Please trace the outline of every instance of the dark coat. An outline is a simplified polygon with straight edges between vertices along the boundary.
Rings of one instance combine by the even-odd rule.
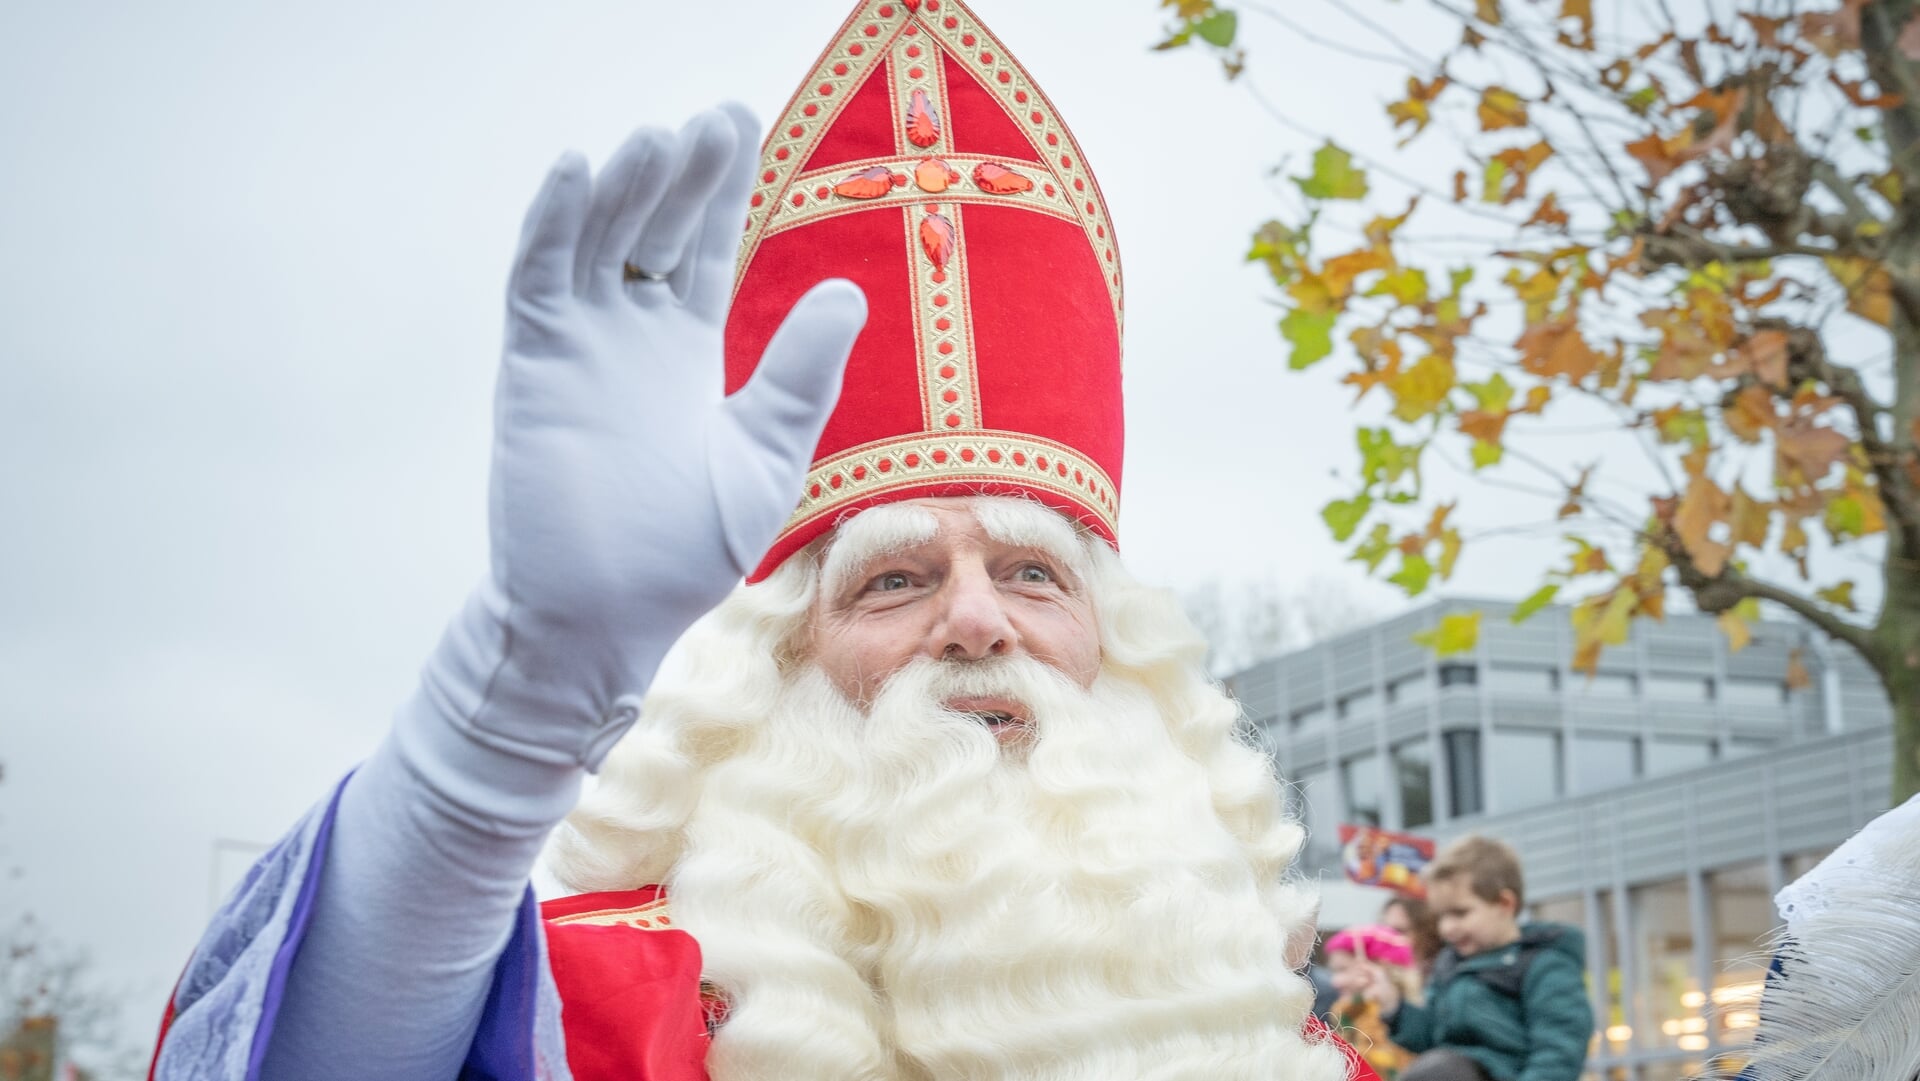
[[[1449,946],[1436,959],[1424,1006],[1402,1005],[1391,1020],[1391,1039],[1412,1052],[1444,1047],[1474,1059],[1497,1081],[1578,1081],[1595,1027],[1586,986],[1584,935],[1572,926],[1548,923],[1523,925],[1521,938],[1511,945],[1462,958]]]

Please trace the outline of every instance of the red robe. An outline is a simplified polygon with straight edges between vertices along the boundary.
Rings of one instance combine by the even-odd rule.
[[[635,890],[578,895],[542,903],[550,968],[561,993],[568,1062],[576,1081],[706,1081],[705,1061],[712,1028],[724,1015],[724,1004],[710,986],[702,985],[700,949],[691,935],[675,927],[668,901],[657,886]],[[1348,1081],[1379,1081],[1377,1073],[1314,1017],[1305,1026],[1310,1038],[1335,1042],[1348,1061]]]

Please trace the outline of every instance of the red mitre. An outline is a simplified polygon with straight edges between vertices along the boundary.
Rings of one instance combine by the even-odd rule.
[[[921,497],[984,494],[1026,495],[1075,519],[1115,544],[1122,454],[1120,263],[1106,206],[1078,145],[1050,101],[1001,44],[959,0],[866,0],[850,16],[769,133],[738,267],[726,337],[727,392],[740,389],[787,310],[810,286],[827,277],[848,277],[866,292],[870,317],[848,363],[842,397],[822,436],[797,509],[749,581],[759,580],[842,518],[873,505]]]

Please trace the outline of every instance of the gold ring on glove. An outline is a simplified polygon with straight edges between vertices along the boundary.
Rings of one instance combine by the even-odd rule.
[[[669,279],[669,273],[650,271],[642,268],[631,262],[624,262],[623,267],[623,282],[642,282],[653,283],[664,282]]]

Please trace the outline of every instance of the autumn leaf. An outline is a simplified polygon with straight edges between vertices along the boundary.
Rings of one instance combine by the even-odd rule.
[[[1403,554],[1400,570],[1387,579],[1391,583],[1400,586],[1409,597],[1418,596],[1426,590],[1433,573],[1433,566],[1423,554]]]
[[[1351,292],[1354,280],[1362,274],[1391,267],[1393,263],[1391,255],[1380,248],[1369,248],[1347,253],[1328,260],[1321,269],[1320,274],[1333,298],[1337,301],[1345,299]]]
[[[1606,573],[1611,567],[1605,550],[1595,546],[1581,537],[1569,535],[1565,539],[1571,542],[1575,548],[1570,560],[1569,577],[1577,577],[1588,574]]]
[[[1722,421],[1735,437],[1749,444],[1757,442],[1763,434],[1773,428],[1778,420],[1772,393],[1760,386],[1748,385],[1736,392],[1730,401],[1723,406]]]
[[[1572,667],[1591,676],[1596,672],[1599,654],[1603,646],[1624,644],[1629,636],[1631,618],[1636,606],[1637,595],[1631,590],[1617,588],[1609,593],[1586,599],[1575,606],[1569,617],[1575,633],[1575,655]]]
[[[1178,18],[1189,21],[1201,18],[1214,10],[1214,0],[1162,0],[1161,8],[1174,8],[1174,13]]]
[[[1805,662],[1804,650],[1796,647],[1789,652],[1787,667],[1783,682],[1788,691],[1799,691],[1812,685],[1812,677]]]
[[[1328,526],[1335,540],[1343,542],[1349,539],[1372,508],[1373,500],[1370,495],[1363,493],[1350,500],[1336,500],[1328,503],[1321,511],[1321,516]]]
[[[1311,199],[1334,200],[1357,200],[1365,197],[1369,190],[1365,171],[1353,165],[1351,155],[1329,140],[1314,152],[1312,170],[1308,177],[1293,179],[1304,195]]]
[[[1280,328],[1283,338],[1293,346],[1288,365],[1293,370],[1303,370],[1332,353],[1332,333],[1337,317],[1336,312],[1311,313],[1297,307],[1281,319]]]
[[[1536,590],[1517,605],[1510,617],[1510,622],[1517,625],[1529,619],[1552,602],[1558,593],[1560,586],[1554,583],[1550,583]]]
[[[1772,504],[1754,499],[1745,492],[1743,487],[1736,484],[1732,495],[1727,517],[1730,530],[1730,543],[1736,546],[1744,545],[1758,549],[1764,547],[1770,528],[1770,521],[1773,508]]]
[[[1751,372],[1764,383],[1775,388],[1785,388],[1787,384],[1787,371],[1789,356],[1789,340],[1785,332],[1769,329],[1752,334],[1737,349],[1736,354],[1739,360],[1739,367]]]
[[[1852,612],[1858,611],[1853,595],[1855,583],[1850,580],[1816,591],[1816,598],[1828,604]]]
[[[1528,226],[1537,226],[1565,231],[1570,223],[1570,217],[1559,205],[1556,192],[1549,192],[1537,205],[1533,213],[1523,225]]]
[[[1431,119],[1431,105],[1450,83],[1450,79],[1442,73],[1426,83],[1411,75],[1407,79],[1407,95],[1405,99],[1388,104],[1387,110],[1396,130],[1411,124],[1412,130],[1400,141],[1403,146],[1425,129]]]
[[[1481,131],[1492,131],[1524,126],[1528,123],[1528,111],[1526,101],[1518,94],[1506,88],[1495,85],[1483,89],[1477,112]]]
[[[1588,345],[1580,331],[1575,318],[1566,316],[1554,320],[1536,323],[1528,327],[1515,343],[1523,370],[1538,377],[1559,377],[1578,384],[1593,373],[1601,362],[1601,357]]]
[[[1504,447],[1501,443],[1475,439],[1469,450],[1470,463],[1473,469],[1478,470],[1499,464],[1504,456]]]
[[[1232,45],[1237,31],[1237,13],[1229,9],[1215,9],[1193,24],[1195,33],[1204,41],[1219,48],[1226,48]]]
[[[1882,264],[1859,258],[1828,257],[1825,261],[1828,270],[1848,294],[1848,311],[1883,327],[1890,325],[1892,305],[1892,280],[1886,268]]]
[[[1574,20],[1577,26],[1573,32],[1562,32],[1557,39],[1572,48],[1583,50],[1591,50],[1593,43],[1594,16],[1592,8],[1592,0],[1562,0],[1560,20]]]
[[[1430,649],[1438,656],[1443,657],[1470,652],[1476,648],[1480,630],[1482,613],[1475,611],[1466,613],[1451,613],[1444,615],[1436,626],[1413,635],[1413,641]]]
[[[1729,652],[1738,653],[1751,643],[1753,635],[1749,623],[1734,611],[1730,610],[1720,614],[1715,621],[1727,639]]]
[[[1834,466],[1845,459],[1852,445],[1851,440],[1844,434],[1831,428],[1814,426],[1808,418],[1794,418],[1776,428],[1776,482],[1789,488],[1808,486],[1826,477]]]
[[[1502,14],[1500,8],[1499,0],[1475,0],[1475,18],[1487,24],[1497,26],[1502,23]]]
[[[1732,548],[1709,538],[1714,526],[1727,520],[1732,510],[1732,499],[1710,479],[1697,476],[1691,480],[1674,513],[1671,525],[1694,564],[1707,578],[1717,578],[1725,567]]]
[[[1455,385],[1456,373],[1454,366],[1449,360],[1436,354],[1428,354],[1387,384],[1388,389],[1395,399],[1394,417],[1412,423],[1430,414],[1445,401]]]

